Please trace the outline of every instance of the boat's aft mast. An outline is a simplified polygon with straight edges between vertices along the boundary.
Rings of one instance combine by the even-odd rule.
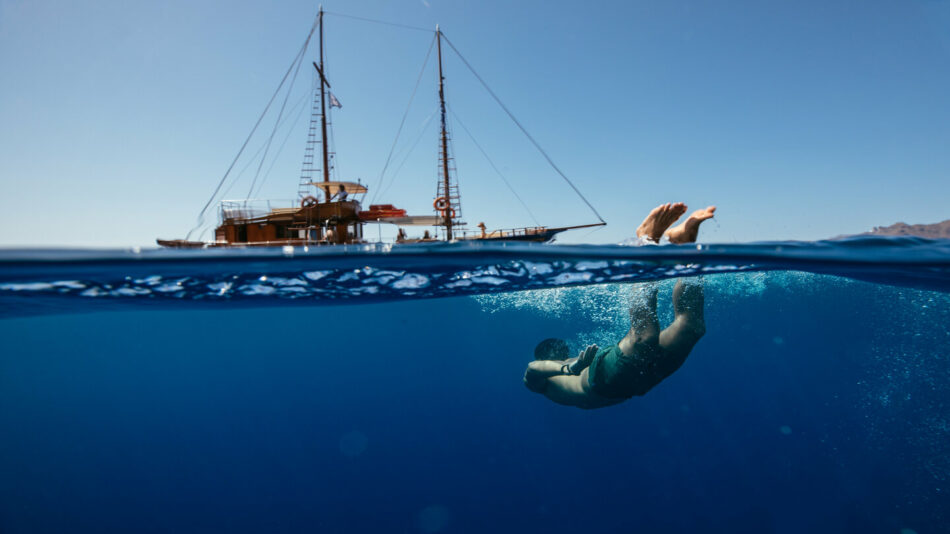
[[[439,93],[441,120],[441,141],[442,161],[444,204],[443,217],[446,230],[446,240],[453,240],[453,235],[452,227],[453,223],[452,217],[453,213],[450,190],[449,160],[447,131],[446,126],[446,108],[444,94],[444,79],[442,67],[441,40],[441,32],[437,24],[436,28],[437,38],[437,50],[439,69]]]
[[[323,18],[324,12],[321,4],[319,11],[319,61],[321,116],[321,121],[323,172],[323,182],[329,182],[329,157],[327,139],[327,126],[325,96],[325,80],[324,59]],[[329,186],[324,186],[325,199],[326,203],[330,201],[331,195]]]

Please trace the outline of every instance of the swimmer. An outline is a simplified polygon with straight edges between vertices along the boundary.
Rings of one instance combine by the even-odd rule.
[[[576,358],[568,359],[569,350],[565,341],[553,338],[542,341],[535,350],[535,361],[530,362],[524,376],[524,383],[529,390],[544,395],[555,403],[587,409],[600,408],[620,403],[634,396],[642,396],[679,368],[705,332],[703,312],[704,300],[702,282],[697,279],[688,281],[678,280],[673,291],[674,321],[661,332],[656,310],[658,289],[656,282],[635,286],[630,314],[631,324],[629,332],[616,344],[601,350],[597,345],[590,345],[580,351]],[[713,217],[716,209],[712,206],[693,212],[682,224],[669,228],[688,210],[684,203],[668,203],[653,209],[636,231],[637,237],[643,243],[657,243],[664,234],[672,244],[695,243],[701,223]]]

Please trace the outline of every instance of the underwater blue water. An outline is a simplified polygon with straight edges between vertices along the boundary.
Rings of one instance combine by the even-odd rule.
[[[950,505],[950,242],[880,238],[837,242],[685,247],[440,246],[419,248],[218,252],[0,251],[0,532],[528,532],[947,533]],[[707,332],[681,369],[646,395],[606,409],[586,411],[556,405],[524,388],[521,377],[539,339],[562,336],[572,348],[616,342],[627,330],[630,282],[660,280],[660,322],[671,320],[669,296],[676,277],[704,273]]]

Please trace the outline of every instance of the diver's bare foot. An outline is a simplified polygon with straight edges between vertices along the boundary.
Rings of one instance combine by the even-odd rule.
[[[667,203],[654,208],[637,229],[636,232],[637,237],[648,239],[657,243],[668,228],[687,211],[687,206],[683,203],[679,202],[677,203]]]
[[[700,225],[703,221],[707,220],[713,217],[716,210],[716,206],[711,206],[694,212],[682,223],[668,230],[666,235],[670,242],[675,244],[690,243],[695,242],[697,238]]]

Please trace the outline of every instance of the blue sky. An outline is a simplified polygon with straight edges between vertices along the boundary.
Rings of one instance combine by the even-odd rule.
[[[436,23],[610,224],[604,230],[566,234],[563,242],[613,242],[628,236],[647,210],[658,203],[681,200],[696,208],[715,203],[721,209],[702,237],[709,242],[823,238],[896,222],[934,222],[950,218],[950,4],[945,0],[770,2],[623,1],[619,2],[356,0],[324,2],[328,11],[434,29]],[[183,237],[233,158],[307,34],[318,5],[313,2],[0,0],[0,246],[44,245],[149,246],[156,237]],[[339,177],[376,184],[431,41],[431,33],[376,25],[331,15],[326,18],[327,73],[343,108],[333,114]],[[452,52],[446,52],[447,90],[466,221],[496,227],[531,225],[533,220],[510,193],[457,122],[462,120],[543,225],[591,223],[593,216],[531,146]],[[424,215],[430,213],[436,178],[437,129],[423,126],[436,105],[436,77],[430,60],[396,152],[407,157],[384,200]],[[289,137],[258,197],[295,199],[307,116],[294,129],[280,130],[274,147]],[[253,163],[227,198],[245,197],[257,163]],[[304,70],[287,107],[309,88],[310,72]],[[250,143],[251,154],[267,139],[265,134]]]

